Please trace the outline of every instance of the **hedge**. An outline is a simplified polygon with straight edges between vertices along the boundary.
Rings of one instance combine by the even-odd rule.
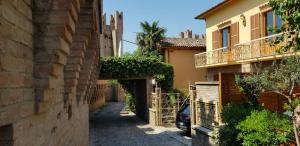
[[[114,79],[123,80],[132,79],[147,78],[152,77],[156,79],[162,89],[163,90],[167,91],[171,91],[173,86],[173,80],[174,74],[173,67],[170,65],[159,61],[158,59],[154,58],[145,57],[131,56],[128,56],[124,57],[111,57],[101,58],[100,61],[101,65],[100,78]]]

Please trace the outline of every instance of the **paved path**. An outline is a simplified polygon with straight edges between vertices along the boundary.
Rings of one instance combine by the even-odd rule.
[[[121,103],[108,103],[102,110],[92,115],[91,114],[90,127],[90,145],[93,146],[186,146],[177,139],[170,136],[169,132],[159,129],[153,129],[151,126],[140,120],[133,114],[126,112],[122,111],[124,105]]]

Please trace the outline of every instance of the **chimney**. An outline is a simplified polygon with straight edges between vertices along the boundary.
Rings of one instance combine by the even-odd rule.
[[[200,37],[200,35],[199,34],[195,34],[194,37],[195,39],[199,39]]]

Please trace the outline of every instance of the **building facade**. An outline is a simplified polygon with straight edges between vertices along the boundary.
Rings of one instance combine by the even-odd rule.
[[[241,102],[244,95],[240,93],[239,89],[236,85],[234,75],[237,74],[249,74],[257,71],[257,67],[262,67],[269,66],[273,60],[281,59],[283,55],[277,54],[276,50],[278,50],[282,44],[275,46],[270,46],[270,41],[281,35],[270,30],[269,28],[280,29],[284,24],[281,18],[274,13],[268,4],[268,0],[225,0],[197,16],[196,19],[205,20],[206,24],[206,52],[200,53],[195,55],[195,60],[196,68],[203,69],[207,69],[207,75],[206,82],[196,82],[195,88],[191,91],[192,119],[192,123],[193,145],[214,145],[212,138],[212,131],[215,125],[221,125],[220,113],[222,112],[222,107],[231,102]],[[267,108],[276,111],[282,111],[282,106],[285,100],[281,96],[274,94],[261,94],[260,103]]]
[[[102,20],[102,0],[51,0],[47,1],[35,0],[19,0],[15,1],[5,0],[1,0],[0,3],[0,145],[13,146],[85,146],[89,145],[89,103],[94,94],[97,89],[96,84],[99,74],[99,63],[101,39],[101,35],[103,31]]]
[[[194,59],[194,55],[203,52],[205,52],[206,47],[205,44],[205,36],[199,37],[199,35],[197,35],[193,36],[192,32],[193,31],[189,30],[188,31],[180,33],[180,37],[178,38],[165,38],[162,43],[162,47],[164,54],[164,62],[172,65],[174,69],[174,83],[173,88],[176,89],[182,90],[184,89],[188,90],[189,84],[198,81],[204,81],[206,78],[206,69],[197,69],[195,68]]]
[[[226,0],[198,16],[195,18],[206,21],[206,31],[207,39],[206,43],[207,47],[207,52],[196,55],[196,68],[208,68],[208,80],[214,80],[214,77],[219,71],[239,73],[248,73],[253,71],[253,66],[254,62],[274,60],[274,58],[280,58],[280,55],[276,55],[276,50],[279,46],[275,47],[271,47],[268,42],[268,40],[272,39],[279,35],[268,30],[270,27],[279,29],[283,24],[282,19],[274,14],[270,7],[267,4],[268,0],[257,0],[249,1],[243,0],[239,1],[235,0]]]

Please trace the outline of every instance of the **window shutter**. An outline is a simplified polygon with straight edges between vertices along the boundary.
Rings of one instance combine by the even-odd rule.
[[[221,43],[220,38],[220,32],[221,31],[217,30],[213,32],[212,35],[212,44],[213,42],[212,46],[213,44],[213,49],[217,49],[220,48],[220,41]]]
[[[231,49],[233,49],[235,45],[239,43],[239,23],[237,22],[232,24],[231,23],[230,30],[230,41]]]
[[[256,15],[251,16],[251,40],[257,39],[261,37],[261,33],[260,20],[260,14],[256,14]]]
[[[266,18],[263,14],[259,16],[261,16],[261,20],[260,18],[261,22],[261,36],[267,36],[266,32],[267,28],[266,23]]]

